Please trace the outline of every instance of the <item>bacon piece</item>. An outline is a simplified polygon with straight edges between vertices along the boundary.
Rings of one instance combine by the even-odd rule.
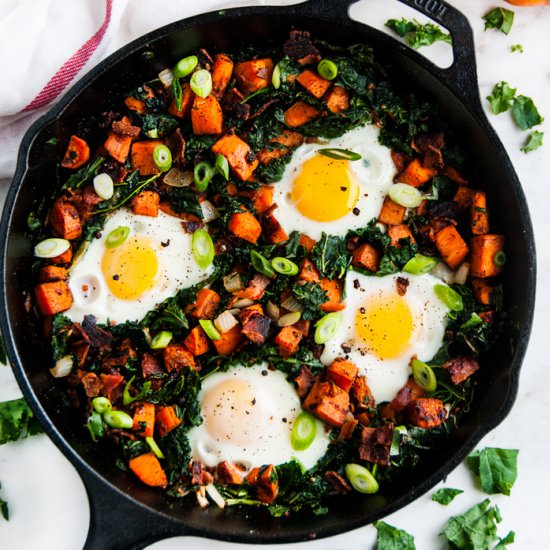
[[[480,368],[480,366],[476,359],[472,357],[463,356],[459,356],[446,362],[443,366],[449,373],[453,384],[460,384],[466,380]]]
[[[300,370],[298,374],[294,379],[297,389],[298,396],[302,399],[306,396],[315,381],[316,377],[306,365],[301,365]]]
[[[341,494],[346,494],[350,492],[352,488],[345,478],[333,470],[325,471],[324,477],[329,483],[335,492]]]
[[[283,46],[283,52],[291,58],[297,61],[301,65],[305,65],[319,62],[321,58],[321,54],[320,53],[311,40],[309,31],[292,30],[290,33],[289,37]]]
[[[363,427],[361,434],[361,444],[359,448],[359,455],[361,459],[370,462],[385,465],[389,465],[390,457],[391,445],[393,437],[393,424],[387,424],[377,428]]]

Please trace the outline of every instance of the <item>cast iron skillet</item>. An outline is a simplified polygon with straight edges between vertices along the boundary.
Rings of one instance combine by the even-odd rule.
[[[488,431],[500,423],[510,409],[516,395],[519,372],[531,327],[535,288],[535,253],[532,229],[524,195],[508,157],[484,115],[479,100],[472,33],[465,16],[440,0],[400,0],[434,19],[452,32],[455,64],[444,70],[436,67],[421,56],[382,33],[348,18],[348,6],[358,0],[314,0],[295,6],[232,9],[179,21],[153,32],[129,44],[93,69],[45,116],[28,131],[21,146],[16,173],[6,201],[0,227],[2,247],[0,323],[11,363],[24,395],[54,442],[77,468],[86,486],[91,506],[91,522],[86,549],[141,548],[161,538],[185,534],[252,543],[291,542],[332,535],[367,524],[408,504],[446,476]],[[65,409],[48,373],[49,357],[38,318],[25,312],[24,299],[34,283],[31,273],[32,247],[26,224],[27,215],[44,196],[50,197],[55,187],[55,164],[63,151],[45,143],[55,136],[63,146],[69,135],[83,125],[94,127],[94,115],[111,107],[124,91],[142,82],[198,47],[207,47],[210,51],[229,50],[243,42],[257,44],[259,49],[272,44],[281,44],[292,27],[311,31],[313,36],[338,44],[369,43],[384,61],[391,63],[410,88],[428,92],[462,137],[464,147],[479,169],[479,178],[490,196],[493,231],[506,233],[508,260],[504,280],[507,320],[503,338],[485,361],[475,399],[459,430],[442,451],[432,453],[420,469],[376,495],[340,498],[327,516],[317,517],[299,515],[275,520],[263,510],[220,510],[213,506],[203,512],[192,502],[173,502],[157,491],[148,489],[114,466],[113,460],[82,436],[82,429]]]

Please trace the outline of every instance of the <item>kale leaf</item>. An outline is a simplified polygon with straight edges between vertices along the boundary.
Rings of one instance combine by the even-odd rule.
[[[187,430],[183,423],[160,439],[158,443],[165,456],[165,467],[169,483],[172,484],[180,479],[180,477],[187,472],[188,465],[191,460],[191,450],[188,438],[186,434]]]
[[[105,159],[99,155],[93,162],[86,164],[76,172],[72,174],[69,177],[62,186],[60,190],[73,189],[78,189],[98,174],[99,170]]]
[[[472,453],[467,457],[467,464],[474,474],[479,476],[481,486],[484,492],[490,494],[501,493],[506,495],[510,495],[511,489],[517,477],[517,462],[518,450],[487,447],[483,449]]]
[[[533,151],[537,149],[543,145],[543,141],[544,133],[535,130],[530,133],[529,134],[526,141],[524,145],[521,149],[522,152],[527,153]]]
[[[487,96],[487,100],[490,102],[491,109],[494,114],[499,114],[509,110],[512,106],[517,90],[516,88],[512,88],[507,82],[501,81],[494,86],[491,95]]]
[[[165,114],[145,114],[142,118],[142,132],[146,134],[148,137],[155,138],[162,138],[172,133],[178,126],[178,122],[176,118]]]
[[[203,218],[203,213],[196,193],[187,187],[180,187],[176,188],[171,188],[171,191],[167,198],[170,206],[173,211],[178,214],[183,213],[192,214],[201,219]]]
[[[504,8],[494,8],[484,15],[482,19],[485,21],[485,30],[494,28],[499,30],[504,34],[508,35],[512,27],[514,19],[514,12]]]
[[[512,115],[519,128],[523,130],[527,130],[537,125],[541,124],[544,120],[538,111],[532,99],[529,97],[523,95],[519,95],[514,100],[512,107]]]
[[[33,412],[28,406],[23,398],[2,402],[0,402],[0,444],[2,444],[20,439],[43,432],[41,425],[35,417]]]
[[[432,494],[431,500],[439,503],[446,506],[458,495],[463,493],[465,491],[461,490],[452,488],[442,488]]]
[[[51,343],[54,359],[57,360],[69,354],[69,349],[68,340],[73,322],[67,317],[61,314],[56,314],[52,316]]]
[[[319,284],[315,282],[309,282],[302,285],[293,285],[292,292],[297,301],[303,306],[302,317],[305,320],[312,320],[318,318],[321,314],[320,306],[328,300],[327,292],[321,288]]]
[[[395,527],[382,521],[376,521],[373,526],[377,529],[376,550],[415,550],[416,548],[414,541],[414,537],[405,531]]]
[[[311,257],[315,263],[321,275],[330,279],[338,278],[342,278],[345,274],[352,258],[347,250],[345,238],[333,235],[328,235],[323,232],[321,238],[312,250]]]
[[[411,21],[404,18],[400,20],[392,19],[386,21],[385,25],[401,37],[404,38],[408,45],[415,49],[419,49],[420,47],[432,45],[435,41],[443,41],[449,44],[452,42],[451,36],[445,32],[438,26],[432,23],[422,24],[415,20]]]

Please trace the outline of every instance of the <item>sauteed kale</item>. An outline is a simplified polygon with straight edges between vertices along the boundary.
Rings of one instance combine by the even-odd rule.
[[[104,137],[97,143],[72,135],[61,163],[62,184],[42,226],[30,215],[38,259],[35,306],[44,319],[52,350],[52,374],[82,420],[83,431],[128,474],[179,499],[191,494],[201,504],[266,506],[275,517],[302,510],[325,514],[332,495],[383,490],[399,473],[415,467],[429,450],[442,446],[469,407],[483,356],[498,333],[501,305],[499,279],[505,261],[503,236],[490,232],[487,198],[468,162],[452,141],[452,135],[430,104],[394,84],[369,47],[360,44],[346,49],[312,41],[307,32],[293,31],[282,47],[259,54],[252,48],[229,53],[200,50],[133,89],[103,118]],[[355,358],[352,340],[338,341],[340,356],[326,359],[330,341],[341,337],[345,311],[364,314],[364,304],[350,305],[353,294],[392,280],[390,308],[413,293],[415,280],[430,279],[430,297],[444,313],[439,350],[422,360],[414,352],[407,355],[404,385],[384,400],[369,384],[369,374]],[[275,202],[277,186],[306,147],[314,148],[316,166],[346,167],[358,162],[372,169],[356,150],[333,146],[334,139],[364,126],[374,130],[392,162],[392,170],[376,216],[367,219],[352,202],[347,213],[355,224],[342,232],[321,220],[318,239],[303,231],[285,230],[287,202]],[[224,372],[238,385],[235,373],[261,370],[266,389],[282,372],[299,410],[282,419],[286,435],[272,446],[291,445],[295,452],[284,461],[230,460],[221,454],[215,463],[200,459],[194,430],[218,421],[200,391]],[[144,289],[131,293],[156,259],[143,261],[144,244],[135,245],[139,269],[128,275],[133,256],[114,261],[131,244],[137,225],[108,226],[118,211],[156,230],[160,249],[170,249],[170,239],[162,231],[159,219],[177,220],[190,244],[185,256],[199,276],[193,283],[182,285],[145,314],[111,322],[114,311],[101,318],[87,310],[99,289],[117,293],[133,307],[144,294],[156,293],[156,270]],[[102,247],[98,279],[78,279],[76,269],[99,243]],[[229,412],[224,439],[232,440],[237,400],[226,393],[214,407]],[[327,446],[308,469],[296,458],[318,438],[325,438]],[[120,271],[101,283],[112,259]],[[380,344],[394,329],[387,325],[388,333],[372,337]],[[376,354],[363,343],[360,355]],[[400,335],[408,345],[413,329]],[[243,418],[257,405],[255,396]]]

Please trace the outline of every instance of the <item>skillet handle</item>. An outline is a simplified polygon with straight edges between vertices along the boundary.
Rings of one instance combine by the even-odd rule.
[[[191,534],[182,525],[158,514],[154,514],[143,506],[109,486],[93,473],[82,466],[77,468],[85,485],[90,505],[90,526],[83,550],[140,550],[162,539]]]

